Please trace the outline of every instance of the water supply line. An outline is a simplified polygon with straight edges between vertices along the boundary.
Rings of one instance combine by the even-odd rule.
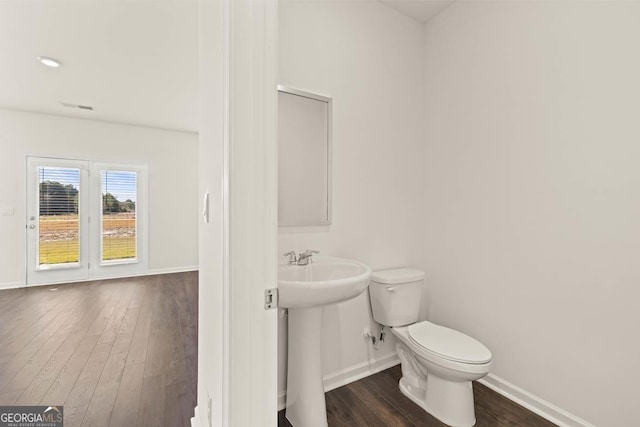
[[[375,334],[372,334],[370,330],[366,327],[363,331],[363,335],[365,339],[370,340],[373,346],[374,350],[378,350],[381,346],[384,341],[385,335],[386,334],[385,330],[385,326],[383,325],[381,329],[380,335],[378,339]]]

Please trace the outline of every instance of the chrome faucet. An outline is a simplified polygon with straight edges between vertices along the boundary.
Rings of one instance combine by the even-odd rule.
[[[295,251],[291,251],[282,255],[289,257],[288,264],[293,265],[307,265],[312,263],[312,258],[313,254],[317,254],[320,252],[316,250],[307,250],[301,253],[296,256]]]
[[[312,258],[313,254],[317,254],[320,252],[316,250],[307,250],[304,252],[299,254],[297,260],[297,265],[307,265],[312,262]]]

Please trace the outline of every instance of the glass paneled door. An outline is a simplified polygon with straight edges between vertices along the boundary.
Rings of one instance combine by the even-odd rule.
[[[147,270],[146,183],[146,165],[103,163],[88,161],[29,157],[27,161],[27,245],[28,259],[27,284],[32,285],[67,282],[144,274]]]
[[[88,203],[88,184],[89,164],[84,161],[37,158],[27,158],[27,197],[27,281],[27,285],[67,282],[85,280],[89,278]]]
[[[96,219],[90,223],[91,247],[91,277],[115,277],[145,273],[147,269],[146,246],[147,242],[146,233],[146,167],[141,165],[91,162],[91,173],[92,187],[94,196],[90,197]]]

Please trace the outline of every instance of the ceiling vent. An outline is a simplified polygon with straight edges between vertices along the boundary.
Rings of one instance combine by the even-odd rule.
[[[65,107],[70,108],[85,110],[94,111],[94,109],[92,106],[76,104],[72,103],[64,102],[60,102],[61,105]]]

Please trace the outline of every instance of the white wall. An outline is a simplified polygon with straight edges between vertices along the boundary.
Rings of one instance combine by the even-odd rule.
[[[24,247],[26,155],[74,158],[120,162],[148,163],[149,195],[149,268],[151,272],[195,268],[198,264],[198,179],[197,162],[198,134],[178,132],[37,114],[0,110],[0,183],[0,208],[15,208],[15,216],[0,216],[0,287],[24,283]],[[183,202],[176,204],[166,202],[177,197],[181,198]]]
[[[279,235],[279,253],[291,250],[319,249],[322,254],[358,259],[375,269],[418,265],[422,259],[422,202],[421,198],[423,143],[421,126],[423,115],[422,25],[377,2],[315,2],[297,1],[279,3],[279,84],[333,97],[333,224],[326,227],[297,228],[281,227]],[[362,364],[361,369],[368,369],[370,363],[394,354],[392,338],[375,354],[362,337],[362,329],[373,326],[367,293],[350,301],[325,308],[323,320],[323,369],[325,376],[339,375],[343,370]],[[286,389],[286,322],[281,319],[279,335],[279,391]]]
[[[637,426],[638,381],[640,302],[640,126],[640,57],[637,53],[640,36],[640,2],[457,2],[426,25],[426,133],[425,176],[421,187],[426,201],[424,223],[427,227],[425,264],[431,300],[429,310],[434,321],[467,332],[484,342],[494,353],[493,373],[592,423],[602,426]]]

